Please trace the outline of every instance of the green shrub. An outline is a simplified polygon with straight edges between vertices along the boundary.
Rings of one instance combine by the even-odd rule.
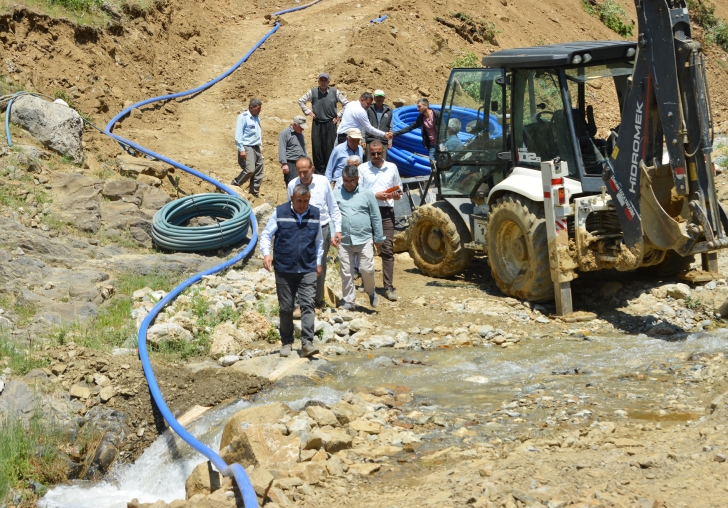
[[[62,442],[62,434],[53,423],[43,419],[40,415],[33,416],[27,426],[19,421],[12,421],[0,422],[0,505],[5,501],[12,505],[12,500],[8,499],[11,489],[18,490],[28,490],[30,480],[45,485],[62,481],[66,474],[66,466],[57,448]],[[25,506],[35,505],[24,500],[21,504]],[[39,496],[44,492],[36,492]]]
[[[101,6],[102,2],[101,0],[48,0],[49,5],[59,5],[71,11],[78,12],[87,12],[96,7]]]
[[[705,42],[716,45],[728,53],[728,23],[721,18],[715,16],[715,11],[716,7],[709,0],[687,0],[690,16],[694,22],[704,28],[705,32]]]
[[[601,4],[589,2],[591,0],[582,0],[582,4],[585,11],[591,15],[598,18],[606,26],[624,38],[633,36],[633,24],[628,18],[626,12],[621,4],[613,0],[607,0]]]
[[[17,344],[4,335],[0,335],[0,357],[2,368],[9,367],[13,374],[24,375],[34,368],[44,367],[48,365],[48,360],[40,357],[37,353],[36,349],[36,345],[29,341],[27,345],[23,344]]]
[[[461,50],[458,54],[455,60],[450,67],[455,68],[475,68],[480,67],[479,61],[478,57],[476,53],[472,51]]]

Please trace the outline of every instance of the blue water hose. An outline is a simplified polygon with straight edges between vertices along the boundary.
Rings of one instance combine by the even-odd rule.
[[[176,419],[167,405],[157,383],[148,354],[146,339],[148,329],[151,323],[166,305],[170,303],[184,290],[204,277],[221,271],[238,263],[252,252],[258,239],[257,224],[254,212],[250,212],[251,240],[242,252],[219,265],[197,274],[181,283],[155,305],[142,322],[138,335],[138,343],[139,355],[151,394],[160,412],[170,427],[188,444],[207,458],[221,474],[227,477],[233,476],[240,490],[246,508],[258,507],[257,497],[250,481],[243,467],[238,464],[227,465],[219,455],[188,432]],[[228,194],[237,195],[232,189],[204,174],[152,151],[120,136],[111,133],[113,126],[133,109],[154,102],[186,96],[205,90],[229,75],[248,59],[253,52],[278,30],[281,24],[277,24],[262,38],[232,67],[216,78],[205,84],[191,90],[157,97],[139,102],[125,109],[115,116],[106,126],[105,133],[121,143],[207,181]],[[310,7],[321,0],[316,0],[309,4],[276,12],[272,16],[276,16]]]
[[[371,20],[370,19],[370,23],[380,23],[386,19],[387,19],[388,16],[386,15],[382,15],[381,17]]]

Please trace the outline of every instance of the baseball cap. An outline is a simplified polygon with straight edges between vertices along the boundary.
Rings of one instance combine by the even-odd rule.
[[[318,78],[324,78],[328,80],[330,79],[328,73],[323,72],[319,74]]]
[[[356,128],[349,128],[347,132],[347,136],[351,138],[360,139],[362,138],[361,130]]]
[[[306,129],[307,127],[307,122],[305,116],[301,115],[295,115],[292,122],[300,126],[301,128]]]
[[[374,91],[373,96],[376,97],[378,96],[385,97],[385,93],[383,90],[379,89],[378,89]]]

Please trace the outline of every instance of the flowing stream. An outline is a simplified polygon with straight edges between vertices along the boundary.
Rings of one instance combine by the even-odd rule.
[[[416,394],[417,409],[452,414],[491,411],[529,385],[546,382],[552,390],[565,389],[574,390],[589,384],[604,386],[619,382],[620,377],[664,367],[679,369],[690,354],[728,352],[728,328],[716,332],[692,334],[682,340],[668,341],[640,335],[595,336],[579,342],[549,338],[527,341],[519,346],[506,349],[495,347],[457,348],[418,352],[380,349],[370,354],[335,357],[321,379],[282,383],[258,399],[255,404],[283,401],[295,409],[301,409],[308,399],[330,403],[337,401],[348,390],[359,387],[388,386],[405,386]],[[166,433],[156,440],[134,464],[118,466],[106,480],[96,483],[82,482],[56,487],[49,491],[37,506],[52,508],[124,508],[133,497],[143,502],[170,501],[185,498],[184,483],[191,470],[204,459],[180,440]],[[225,407],[211,409],[191,425],[192,433],[215,450],[218,446],[223,427],[230,416],[251,403],[239,402]],[[575,369],[585,375],[578,380],[558,373]]]

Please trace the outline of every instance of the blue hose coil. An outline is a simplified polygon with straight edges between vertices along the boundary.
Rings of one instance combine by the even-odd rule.
[[[410,132],[393,138],[393,147],[388,151],[387,159],[397,165],[400,175],[404,177],[425,176],[429,175],[431,171],[429,158],[422,143],[421,129],[417,128]],[[460,141],[464,143],[471,140],[473,136],[464,131],[468,123],[482,118],[483,114],[468,108],[454,107],[449,110],[449,119],[458,118],[461,122],[461,131],[457,134]],[[415,105],[397,108],[393,111],[392,130],[397,131],[413,123],[419,114]],[[489,135],[491,139],[502,136],[502,128],[496,116],[488,115]],[[431,104],[430,109],[438,111],[442,108]]]
[[[152,224],[152,238],[155,244],[167,250],[189,252],[207,252],[239,244],[247,237],[251,207],[248,201],[228,194],[209,193],[188,196],[168,203],[155,213]],[[184,226],[190,219],[201,216],[220,217],[227,219],[214,225],[191,227]]]

